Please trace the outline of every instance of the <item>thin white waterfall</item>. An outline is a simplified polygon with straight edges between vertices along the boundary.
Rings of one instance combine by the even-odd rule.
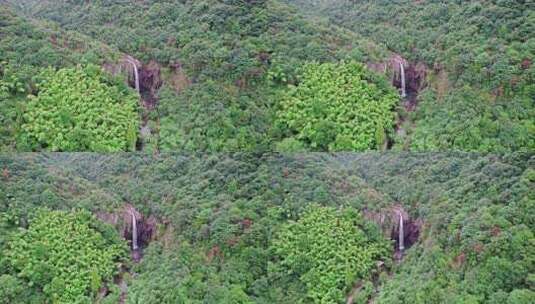
[[[402,252],[404,249],[404,229],[403,216],[401,212],[399,212],[399,249]]]
[[[132,217],[132,249],[135,250],[133,251],[138,250],[137,229],[137,221],[135,215],[136,214],[132,211],[131,213]]]
[[[139,75],[139,73],[137,65],[135,61],[129,58],[125,59],[132,65],[134,73],[135,83],[135,88],[138,93],[140,92]]]
[[[401,85],[401,95],[403,98],[406,97],[406,88],[405,71],[404,66],[402,61],[400,59],[399,61],[400,67]]]

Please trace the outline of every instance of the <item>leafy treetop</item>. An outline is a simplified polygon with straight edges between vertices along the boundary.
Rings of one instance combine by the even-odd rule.
[[[31,96],[26,108],[19,144],[24,150],[85,151],[105,152],[134,150],[136,141],[139,121],[137,110],[137,96],[124,85],[109,78],[98,66],[90,65],[85,67],[67,68],[58,70],[48,69],[43,72],[42,80],[38,85],[39,91],[37,96]]]
[[[399,98],[390,86],[382,79],[368,71],[362,64],[355,62],[341,62],[339,63],[309,63],[303,69],[301,82],[296,86],[292,86],[282,100],[278,115],[279,123],[282,128],[288,127],[297,140],[301,141],[315,150],[327,150],[331,151],[350,150],[362,151],[384,146],[387,133],[392,131],[394,118],[394,113],[393,109]]]
[[[359,213],[352,209],[338,210],[332,207],[312,206],[308,207],[301,218],[296,222],[291,222],[283,226],[275,238],[271,247],[278,260],[272,266],[273,276],[286,276],[297,277],[306,286],[308,298],[314,303],[338,303],[344,298],[347,291],[356,281],[367,277],[380,259],[387,259],[389,252],[389,243],[379,236],[370,224],[366,225]]]
[[[78,211],[72,212],[43,210],[38,211],[29,228],[20,232],[14,236],[3,254],[16,273],[16,278],[24,281],[27,286],[41,288],[49,303],[91,303],[92,297],[96,294],[106,281],[110,281],[117,270],[119,262],[125,257],[126,247],[116,234],[106,232],[105,227],[98,227],[98,222],[89,211]]]

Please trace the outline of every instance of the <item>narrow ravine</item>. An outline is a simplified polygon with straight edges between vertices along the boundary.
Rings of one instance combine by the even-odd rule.
[[[131,259],[132,263],[140,263],[143,257],[143,250],[148,246],[150,242],[156,239],[157,227],[160,222],[153,216],[145,216],[131,204],[125,203],[124,207],[112,213],[104,213],[106,212],[97,213],[97,218],[115,227],[128,244],[130,249]],[[128,295],[128,281],[124,278],[137,276],[127,264],[122,267],[120,273],[114,278],[114,284],[118,286],[120,290],[119,303],[125,303]],[[106,290],[104,296],[110,291]]]
[[[153,152],[158,152],[158,146],[157,144],[159,135],[158,126],[159,126],[158,99],[158,92],[163,82],[161,76],[161,67],[157,62],[152,60],[145,64],[130,55],[125,55],[119,64],[119,73],[126,71],[128,84],[138,92],[140,99],[139,103],[142,111],[140,120],[140,127],[138,139],[136,146],[136,151],[146,151],[150,148]],[[112,74],[118,74],[114,67],[107,67]],[[154,125],[157,127],[150,127]]]
[[[405,250],[411,247],[418,242],[423,224],[423,219],[413,219],[400,203],[393,206],[379,211],[363,210],[363,214],[366,219],[378,225],[383,235],[391,240],[393,245],[393,260],[399,264],[403,262],[404,254]],[[374,296],[379,291],[381,284],[380,276],[382,272],[389,277],[393,276],[393,269],[386,269],[384,261],[378,261],[375,272],[369,280],[373,285],[373,291],[369,303],[373,303]],[[346,304],[353,304],[355,299],[363,288],[365,281],[359,278],[354,284],[350,291],[346,296]]]
[[[403,150],[408,148],[407,134],[409,134],[409,130],[414,128],[414,123],[411,119],[411,113],[417,110],[419,94],[426,87],[427,67],[422,62],[410,62],[398,54],[393,54],[383,68],[383,72],[388,74],[390,69],[392,85],[398,89],[400,93],[400,104],[402,110],[398,112],[397,119],[395,126],[395,137],[388,138],[387,145],[387,149],[392,149],[395,144],[403,144]],[[376,66],[372,65],[372,68]]]

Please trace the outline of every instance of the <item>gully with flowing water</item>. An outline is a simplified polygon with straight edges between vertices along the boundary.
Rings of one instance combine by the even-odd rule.
[[[137,59],[129,55],[125,55],[121,60],[117,68],[110,64],[105,67],[113,74],[117,74],[126,71],[128,85],[134,87],[139,96],[139,100],[143,110],[141,117],[141,126],[136,147],[137,150],[143,150],[146,143],[151,142],[157,142],[151,138],[157,138],[158,133],[153,131],[149,126],[149,121],[153,121],[155,125],[159,125],[159,115],[154,119],[151,113],[156,109],[158,101],[157,93],[163,83],[160,72],[161,66],[154,60],[144,64]],[[153,148],[157,149],[156,145],[152,145]]]

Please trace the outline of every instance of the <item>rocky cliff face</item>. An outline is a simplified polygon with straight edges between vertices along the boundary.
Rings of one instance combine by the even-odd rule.
[[[150,61],[149,63],[142,65],[140,72],[140,91],[142,96],[143,102],[144,107],[148,110],[153,110],[157,104],[157,93],[163,83],[161,76],[161,66],[155,61]]]
[[[393,240],[396,254],[400,254],[399,246],[400,234],[400,214],[403,219],[403,230],[404,248],[407,249],[409,248],[418,241],[423,225],[423,219],[412,218],[406,210],[400,205],[396,205],[390,208],[381,210],[377,212],[369,211],[365,210],[363,213],[365,218],[378,224],[385,236]]]
[[[100,212],[96,214],[97,218],[115,227],[123,238],[128,241],[129,245],[132,250],[132,256],[133,260],[138,261],[142,258],[142,251],[150,242],[156,238],[158,222],[156,218],[152,216],[147,217],[138,211],[135,207],[130,204],[125,204],[123,208],[112,213]],[[134,249],[133,243],[134,237],[136,235],[138,248]],[[136,221],[136,232],[134,236],[134,217]]]
[[[126,81],[130,87],[135,88],[140,97],[140,105],[143,110],[141,120],[141,128],[139,134],[137,145],[137,150],[143,150],[146,143],[150,141],[152,137],[158,137],[158,131],[151,128],[149,122],[152,112],[156,110],[158,103],[158,92],[163,84],[161,72],[162,68],[156,61],[152,60],[145,64],[129,55],[125,55],[116,63],[108,63],[103,65],[103,69],[113,75],[118,76],[126,77]],[[156,121],[155,125],[159,125],[159,121]]]
[[[411,97],[411,94],[416,94],[422,90],[426,85],[426,80],[428,69],[424,63],[420,62],[410,62],[398,54],[394,54],[383,62],[371,62],[366,64],[369,69],[378,73],[387,75],[391,80],[393,86],[401,90],[402,84],[402,74],[401,67],[404,67],[405,84],[407,96]]]

